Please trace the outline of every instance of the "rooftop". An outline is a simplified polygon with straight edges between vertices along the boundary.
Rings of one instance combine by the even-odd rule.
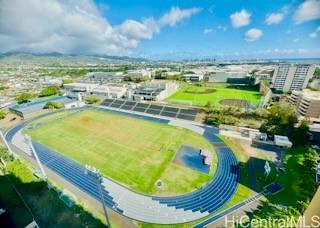
[[[10,107],[11,110],[20,112],[24,114],[24,115],[27,114],[39,111],[41,111],[46,103],[50,101],[57,102],[63,104],[68,104],[68,103],[76,101],[77,100],[68,97],[62,96],[56,96],[54,97],[46,98],[33,101],[27,103],[19,104],[14,105]]]
[[[302,91],[293,91],[293,94],[299,95],[301,94],[304,98],[312,100],[320,100],[320,91],[315,91],[307,89],[306,89]]]

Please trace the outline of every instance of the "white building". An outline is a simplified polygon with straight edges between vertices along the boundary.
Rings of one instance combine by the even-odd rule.
[[[307,117],[314,119],[319,119],[320,121],[320,91],[302,90],[304,91],[293,91],[289,99],[290,103],[296,106],[297,111],[300,116]]]
[[[202,74],[184,74],[180,77],[183,77],[181,78],[188,82],[193,81],[202,81],[204,77],[204,75]]]
[[[292,65],[290,64],[279,64],[276,68],[273,75],[272,80],[273,88],[278,91],[287,92],[295,90],[301,90],[305,89],[309,81],[312,77],[314,73],[315,69],[315,65],[305,64]]]
[[[65,84],[63,85],[64,89],[68,92],[76,92],[91,93],[93,89],[99,86],[99,84],[80,83],[71,83],[69,84]]]
[[[124,76],[125,77],[123,72],[91,72],[90,74],[89,72],[84,80],[84,81],[94,83],[115,82],[120,82],[124,80]]]
[[[57,78],[53,78],[49,76],[45,76],[44,78],[40,78],[40,82],[42,85],[43,86],[60,86],[64,83],[63,82],[62,80]]]
[[[178,90],[179,86],[177,83],[173,82],[164,82],[152,81],[154,82],[142,83],[134,90],[132,95],[132,99],[137,100],[145,100],[156,101],[163,100]]]
[[[143,70],[128,70],[125,75],[126,77],[135,78],[146,78],[150,79],[152,76],[152,71],[145,69],[141,69]]]
[[[111,84],[107,85],[103,85],[96,87],[92,89],[91,94],[97,96],[109,98],[121,98],[126,94],[127,88],[124,86],[114,84]]]
[[[292,147],[292,143],[288,138],[287,136],[274,135],[274,142],[276,146],[290,148]]]

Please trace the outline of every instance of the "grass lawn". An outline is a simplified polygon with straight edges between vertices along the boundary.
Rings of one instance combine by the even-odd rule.
[[[63,118],[58,114],[58,119],[54,120],[47,118],[43,125],[37,127],[31,130],[27,130],[33,139],[63,154],[72,159],[84,164],[92,165],[101,170],[103,174],[133,189],[144,193],[165,194],[179,194],[191,191],[203,185],[209,181],[213,175],[216,168],[217,158],[214,159],[210,176],[173,163],[172,161],[177,150],[184,144],[200,148],[206,148],[214,152],[212,144],[201,136],[188,130],[167,125],[100,111],[87,110],[82,112],[73,114]],[[154,186],[158,178],[164,182],[164,186],[159,189]]]
[[[218,85],[213,84],[212,86],[199,86],[188,84],[183,86],[180,90],[168,98],[168,101],[182,101],[189,102],[191,101],[193,105],[199,106],[203,106],[207,104],[207,102],[211,102],[214,106],[220,106],[221,104],[219,102],[224,99],[238,99],[247,100],[251,105],[258,106],[261,96],[261,95],[258,91],[238,89],[232,88],[227,88],[226,86]],[[215,89],[215,92],[210,92],[210,89]],[[209,93],[204,93],[206,90]]]

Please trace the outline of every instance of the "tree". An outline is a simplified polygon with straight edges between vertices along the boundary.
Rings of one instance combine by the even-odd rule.
[[[60,109],[64,107],[64,105],[60,103],[52,101],[50,101],[46,103],[44,107],[44,109]]]
[[[289,136],[292,131],[294,130],[294,126],[298,121],[295,112],[293,108],[289,103],[284,102],[280,102],[275,104],[269,109],[269,115],[268,113],[267,119],[262,125],[260,129],[263,132],[274,135],[276,134]]]
[[[62,80],[63,84],[68,84],[73,83],[73,80],[71,79],[64,79]]]
[[[85,101],[89,104],[94,104],[99,102],[101,100],[99,98],[91,96],[87,96],[86,98],[85,96]]]
[[[320,68],[316,68],[314,73],[314,77],[318,79],[320,79]]]
[[[48,96],[57,95],[60,91],[59,87],[57,86],[50,86],[43,88],[39,95],[39,97],[44,97]]]
[[[19,95],[14,99],[20,104],[25,103],[26,103],[31,100],[34,96],[33,94],[29,93],[23,93]]]
[[[302,146],[308,144],[308,130],[309,132],[308,122],[307,120],[303,120],[299,126],[293,130],[291,134],[289,134],[290,137],[292,141],[295,146]]]
[[[0,111],[0,120],[5,118],[5,117],[7,113],[3,111]]]
[[[0,145],[0,158],[1,158],[6,162],[12,161],[13,160],[13,156],[9,154],[9,152],[7,148],[3,147]]]
[[[0,85],[0,91],[3,90],[5,90],[9,88],[8,86]]]

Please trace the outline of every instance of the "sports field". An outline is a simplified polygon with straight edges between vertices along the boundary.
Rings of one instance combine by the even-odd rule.
[[[86,110],[78,113],[64,116],[57,114],[57,119],[51,118],[46,118],[39,126],[40,118],[38,121],[38,126],[32,129],[27,130],[33,139],[59,152],[72,159],[84,164],[92,165],[101,170],[103,174],[135,190],[145,193],[174,195],[189,192],[201,186],[209,181],[212,177],[216,168],[217,157],[214,157],[213,166],[209,176],[184,166],[176,164],[172,162],[176,153],[182,144],[188,145],[200,148],[204,148],[214,151],[213,145],[201,136],[191,131],[163,124],[106,112],[90,110]],[[158,180],[162,180],[164,185],[159,188],[154,185]]]
[[[224,85],[214,84],[210,86],[200,86],[189,84],[184,86],[176,93],[169,97],[168,101],[177,102],[179,101],[184,102],[192,102],[193,105],[199,106],[203,106],[210,102],[216,106],[221,106],[220,101],[227,99],[235,99],[244,100],[248,101],[251,105],[255,106],[258,105],[261,97],[261,95],[258,91],[239,89],[232,88],[228,88]]]

